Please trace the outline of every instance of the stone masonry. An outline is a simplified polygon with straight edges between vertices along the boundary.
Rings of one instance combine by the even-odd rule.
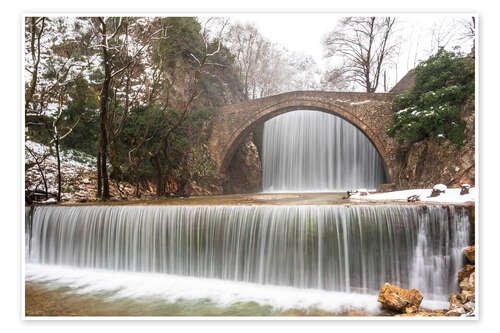
[[[397,142],[393,139],[384,134],[392,122],[392,102],[395,94],[388,93],[325,92],[321,91],[296,91],[234,104],[222,106],[217,110],[209,144],[211,155],[215,162],[217,171],[221,175],[225,174],[233,155],[254,128],[269,119],[284,113],[297,110],[313,110],[326,112],[340,117],[348,121],[360,129],[372,142],[384,161],[388,183],[392,181],[398,167],[396,156]]]

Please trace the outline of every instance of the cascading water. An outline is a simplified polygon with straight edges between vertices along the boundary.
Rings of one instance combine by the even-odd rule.
[[[469,231],[468,215],[465,208],[434,206],[320,206],[119,206],[37,207],[32,215],[27,215],[26,240],[26,260],[28,264],[55,265],[126,272],[152,272],[185,276],[249,282],[261,285],[285,286],[374,295],[386,281],[407,288],[417,288],[427,299],[446,300],[449,294],[457,288],[457,273],[463,263],[462,249],[468,245]]]
[[[377,185],[385,182],[385,177],[382,159],[373,145],[365,135],[353,125],[338,117],[319,111],[294,111],[276,117],[264,123],[263,148],[263,192],[323,192],[342,191],[359,188],[376,189]]]

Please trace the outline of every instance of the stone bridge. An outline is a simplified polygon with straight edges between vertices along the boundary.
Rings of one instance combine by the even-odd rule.
[[[210,152],[215,161],[217,172],[224,175],[235,152],[252,131],[269,119],[284,113],[297,110],[313,110],[326,112],[341,117],[357,127],[369,138],[380,154],[383,160],[388,182],[392,181],[396,166],[395,150],[396,146],[395,140],[388,137],[385,132],[392,122],[392,112],[391,108],[394,94],[390,93],[365,93],[343,92],[305,91],[296,91],[220,107],[216,112],[214,125],[209,143]]]

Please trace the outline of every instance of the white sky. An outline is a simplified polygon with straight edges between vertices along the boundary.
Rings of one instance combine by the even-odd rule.
[[[230,16],[232,22],[251,23],[255,24],[263,36],[272,41],[280,44],[290,50],[312,56],[320,68],[325,69],[330,61],[324,58],[324,51],[321,41],[328,32],[333,30],[339,18],[345,16],[349,16],[349,13],[248,13],[246,14],[234,14]],[[389,79],[391,87],[414,66],[416,61],[427,58],[430,54],[436,51],[432,36],[432,30],[447,31],[451,28],[455,35],[448,48],[460,43],[463,52],[469,52],[472,44],[456,40],[462,26],[456,22],[460,20],[470,20],[472,15],[462,14],[434,14],[424,13],[422,14],[390,14],[399,18],[399,24],[397,28],[402,40],[400,52],[397,62],[397,71],[393,69]],[[354,15],[363,16],[358,13]]]

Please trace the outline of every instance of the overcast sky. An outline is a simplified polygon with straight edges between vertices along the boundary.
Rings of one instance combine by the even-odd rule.
[[[324,69],[329,66],[329,61],[324,58],[324,50],[322,44],[322,40],[326,34],[334,29],[339,19],[350,14],[322,13],[292,13],[288,14],[274,13],[247,13],[245,14],[234,14],[230,16],[231,22],[254,23],[265,38],[278,43],[290,50],[312,56],[320,68]],[[399,20],[397,28],[398,35],[401,40],[400,54],[397,60],[397,72],[395,68],[390,75],[390,85],[393,85],[412,68],[418,60],[425,59],[436,50],[435,37],[433,38],[432,31],[441,31],[442,36],[447,31],[446,37],[451,39],[448,43],[448,48],[458,44],[462,46],[462,51],[469,52],[472,44],[459,39],[462,32],[463,27],[460,21],[471,20],[471,15],[459,14],[426,14],[401,14],[395,15]]]

